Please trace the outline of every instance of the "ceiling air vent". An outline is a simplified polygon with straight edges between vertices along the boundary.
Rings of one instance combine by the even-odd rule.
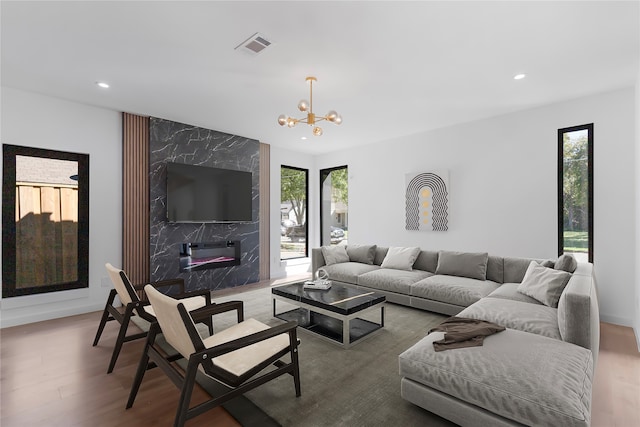
[[[236,47],[235,50],[240,50],[252,55],[256,55],[262,52],[266,48],[271,45],[271,41],[267,40],[265,36],[259,33],[256,33]]]

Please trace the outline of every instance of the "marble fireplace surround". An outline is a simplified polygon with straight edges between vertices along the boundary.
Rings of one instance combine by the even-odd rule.
[[[229,288],[257,282],[259,278],[259,141],[239,136],[157,118],[151,118],[149,126],[150,132],[150,159],[149,163],[150,201],[150,275],[152,281],[180,277],[184,279],[187,290]],[[166,221],[166,162],[174,162],[252,172],[252,221],[240,223],[170,223]],[[180,272],[180,253],[184,242],[216,242],[220,241],[239,241],[241,247],[240,264],[218,268],[184,272]]]

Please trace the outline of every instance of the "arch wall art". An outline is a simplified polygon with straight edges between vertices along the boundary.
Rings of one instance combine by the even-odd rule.
[[[420,173],[406,174],[406,230],[429,231],[448,231],[449,193],[449,177],[448,171],[436,171]]]

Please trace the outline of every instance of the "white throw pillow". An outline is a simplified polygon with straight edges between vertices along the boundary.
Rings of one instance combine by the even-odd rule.
[[[390,247],[381,265],[381,268],[386,268],[412,271],[412,267],[421,251],[420,247]]]
[[[557,308],[560,297],[563,291],[571,277],[570,273],[564,271],[551,269],[543,266],[539,264],[535,261],[531,261],[522,282],[517,286],[517,291],[523,294],[531,297],[552,308]]]
[[[328,266],[334,264],[346,262],[349,262],[350,260],[344,245],[337,245],[333,246],[326,246],[320,247],[325,260],[325,264]]]

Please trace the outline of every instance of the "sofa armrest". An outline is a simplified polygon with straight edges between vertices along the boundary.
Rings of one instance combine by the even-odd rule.
[[[316,279],[317,273],[316,275],[318,268],[319,268],[326,265],[326,262],[323,255],[321,248],[312,248],[312,280]]]
[[[598,302],[596,284],[592,264],[584,264],[587,266],[581,266],[580,274],[573,274],[560,298],[558,306],[558,325],[563,340],[591,350],[594,358],[594,367],[596,361],[599,347],[600,323]],[[591,274],[583,274],[587,272]]]

